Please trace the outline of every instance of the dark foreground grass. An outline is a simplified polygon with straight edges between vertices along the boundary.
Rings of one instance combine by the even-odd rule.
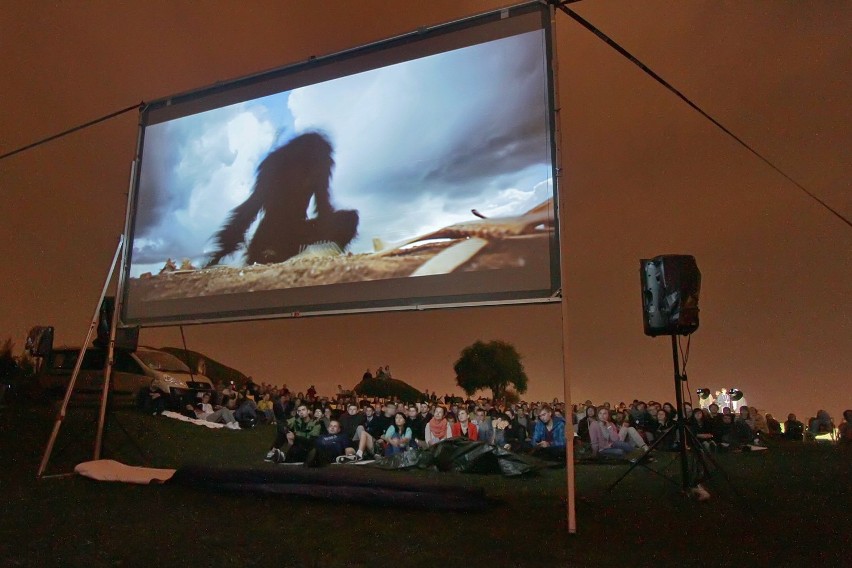
[[[225,493],[168,486],[135,486],[96,482],[77,477],[36,481],[34,476],[54,419],[44,408],[20,406],[0,408],[0,562],[1,566],[406,566],[584,566],[852,566],[849,516],[852,505],[849,488],[851,454],[848,449],[819,445],[778,445],[765,452],[717,457],[743,500],[737,498],[719,474],[711,484],[712,500],[698,504],[683,497],[677,485],[639,468],[610,494],[605,490],[626,468],[622,465],[582,465],[577,468],[578,534],[566,534],[565,470],[551,470],[523,479],[416,471],[394,474],[483,488],[495,503],[486,512],[448,513],[351,505],[267,495]],[[209,430],[163,418],[118,411],[107,435],[106,455],[133,465],[142,462],[119,428],[119,423],[149,455],[152,467],[175,467],[190,464],[236,467],[271,468],[261,460],[274,434],[268,425],[251,431]],[[48,473],[70,471],[76,463],[90,458],[96,416],[92,410],[72,410],[64,426]],[[662,454],[655,466],[677,476],[678,464]]]

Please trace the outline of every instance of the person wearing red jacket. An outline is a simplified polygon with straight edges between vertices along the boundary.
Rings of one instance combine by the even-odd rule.
[[[478,441],[478,431],[477,426],[470,421],[468,411],[464,409],[460,409],[458,412],[457,421],[452,424],[451,430],[453,438],[463,437],[473,441]]]

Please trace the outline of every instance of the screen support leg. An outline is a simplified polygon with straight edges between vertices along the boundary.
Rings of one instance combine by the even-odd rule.
[[[119,239],[111,265],[89,326],[89,330],[83,343],[62,403],[36,475],[37,479],[41,479],[47,467],[62,424],[66,416],[68,406],[87,350],[99,322],[101,308],[124,245],[124,234]],[[109,379],[105,376],[104,380],[106,389]]]

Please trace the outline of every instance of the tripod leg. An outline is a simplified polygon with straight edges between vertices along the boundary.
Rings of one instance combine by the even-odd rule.
[[[706,477],[710,477],[711,470],[707,464],[708,460],[713,466],[713,471],[720,473],[723,478],[734,494],[741,502],[745,503],[745,498],[739,492],[736,487],[731,481],[726,471],[722,468],[718,462],[703,446],[692,431],[688,429],[688,434],[693,438],[697,459],[699,459],[705,471]]]
[[[637,467],[646,463],[650,457],[653,450],[677,430],[673,425],[650,445],[648,449],[637,461],[632,464],[628,470],[606,490],[610,492],[626,477]]]

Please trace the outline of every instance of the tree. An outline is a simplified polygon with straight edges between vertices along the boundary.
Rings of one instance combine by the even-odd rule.
[[[18,369],[17,363],[13,355],[14,343],[10,337],[0,344],[0,378],[7,380],[11,379],[16,373]]]
[[[503,341],[496,340],[486,343],[479,341],[464,349],[454,366],[457,383],[469,397],[479,390],[488,389],[492,391],[494,400],[501,400],[510,384],[519,394],[526,392],[528,379],[519,355],[513,345]]]

